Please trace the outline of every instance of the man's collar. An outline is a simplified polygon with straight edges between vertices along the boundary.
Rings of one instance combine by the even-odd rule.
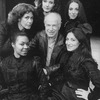
[[[50,40],[56,41],[58,36],[58,33],[57,35],[53,37],[48,37],[47,35],[47,39]]]

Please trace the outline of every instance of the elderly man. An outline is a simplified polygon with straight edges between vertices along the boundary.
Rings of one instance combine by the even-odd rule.
[[[64,39],[63,37],[59,32],[61,25],[61,17],[58,13],[52,12],[50,13],[49,14],[45,16],[44,20],[45,30],[41,31],[41,32],[36,34],[35,38],[32,40],[31,45],[34,48],[36,48],[36,52],[37,50],[39,56],[40,56],[42,61],[43,67],[45,73],[48,77],[49,83],[51,87],[55,87],[55,84],[57,88],[58,82],[60,85],[62,77],[60,73],[60,67],[59,58],[62,47],[63,47]],[[35,51],[34,49],[33,53]]]

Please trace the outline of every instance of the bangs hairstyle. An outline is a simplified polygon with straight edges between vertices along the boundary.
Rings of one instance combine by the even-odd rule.
[[[11,37],[11,43],[15,43],[18,36],[24,36],[28,38],[29,39],[26,33],[21,31],[18,31],[14,33],[13,34]]]
[[[18,19],[22,17],[24,17],[22,16],[26,13],[32,12],[34,17],[35,12],[35,9],[33,5],[25,3],[21,3],[17,4],[9,13],[8,16],[8,23],[11,24],[18,22]]]
[[[69,5],[73,2],[77,3],[79,6],[79,12],[77,17],[79,20],[80,21],[83,23],[83,22],[87,22],[86,14],[85,13],[83,5],[79,0],[68,0],[70,1],[66,4],[65,11],[65,15],[64,13],[66,21],[69,20],[68,9],[69,9]]]

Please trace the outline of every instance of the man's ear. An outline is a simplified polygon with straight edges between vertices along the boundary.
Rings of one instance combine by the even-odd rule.
[[[61,23],[59,23],[59,31],[61,27]]]
[[[19,22],[22,20],[19,18],[18,21]]]

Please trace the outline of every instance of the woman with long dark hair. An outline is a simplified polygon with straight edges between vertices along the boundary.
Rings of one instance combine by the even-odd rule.
[[[87,23],[87,20],[83,5],[79,0],[69,0],[69,1],[66,6],[65,9],[65,23],[66,21],[65,26],[67,31],[68,30],[72,28],[73,27],[77,26],[79,24]]]
[[[62,89],[62,94],[65,98],[65,100],[97,100],[99,97],[100,99],[99,91],[100,93],[100,70],[98,69],[98,65],[94,59],[93,58],[90,51],[90,47],[88,43],[88,41],[86,37],[84,32],[83,32],[81,28],[72,28],[71,30],[67,31],[67,34],[65,42],[65,47],[64,52],[62,57],[63,57],[62,61],[64,62],[62,68],[63,66],[64,80],[64,85]],[[90,81],[92,82],[95,87],[92,92],[89,85]]]

